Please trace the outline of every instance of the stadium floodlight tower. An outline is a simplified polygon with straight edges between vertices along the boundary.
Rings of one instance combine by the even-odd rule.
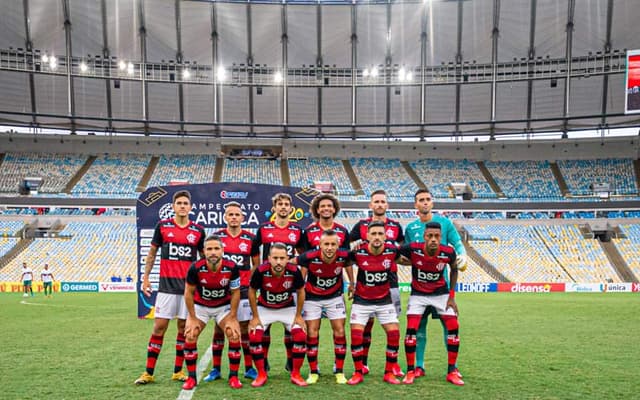
[[[456,199],[461,200],[471,200],[473,197],[473,193],[471,187],[465,182],[450,182],[449,186]]]

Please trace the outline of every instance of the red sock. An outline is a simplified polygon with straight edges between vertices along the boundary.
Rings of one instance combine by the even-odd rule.
[[[153,375],[158,356],[161,350],[163,342],[163,336],[151,335],[148,345],[147,361],[146,366],[146,371],[149,375]]]
[[[174,366],[174,374],[182,370],[182,366],[184,362],[184,355],[185,335],[178,333],[176,340],[176,354]]]

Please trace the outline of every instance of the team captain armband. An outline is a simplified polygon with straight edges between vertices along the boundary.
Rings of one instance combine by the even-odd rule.
[[[239,277],[237,279],[233,279],[230,283],[229,286],[231,290],[238,289],[241,287],[241,281]]]

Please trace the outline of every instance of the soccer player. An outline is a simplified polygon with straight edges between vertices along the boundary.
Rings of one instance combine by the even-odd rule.
[[[304,282],[301,271],[296,265],[289,263],[289,259],[287,245],[280,243],[270,243],[268,261],[257,267],[252,275],[249,290],[249,300],[253,315],[249,325],[249,332],[252,355],[258,371],[258,377],[250,384],[254,387],[264,386],[268,377],[264,362],[263,333],[273,322],[281,322],[291,334],[293,342],[292,353],[292,369],[290,375],[291,382],[299,386],[307,386],[306,381],[300,376],[300,371],[305,355],[305,323],[302,317],[302,312],[305,299]],[[293,297],[294,292],[297,297],[295,304]]]
[[[346,309],[343,294],[343,268],[346,272],[349,280],[349,285],[354,286],[353,273],[351,266],[347,264],[349,260],[349,250],[339,248],[340,236],[336,231],[329,229],[324,231],[320,237],[319,248],[304,253],[297,258],[297,264],[301,267],[302,275],[306,279],[305,292],[304,314],[307,330],[307,356],[310,367],[310,373],[306,382],[310,384],[316,384],[319,378],[318,360],[319,332],[323,313],[330,320],[333,333],[336,383],[344,385],[347,381],[343,372],[346,349],[345,327]]]
[[[433,307],[440,317],[447,330],[448,370],[446,380],[455,385],[462,386],[464,383],[456,370],[456,364],[459,346],[459,325],[457,315],[458,311],[455,299],[455,286],[457,282],[458,270],[455,250],[451,247],[441,244],[441,225],[436,222],[430,222],[426,224],[424,235],[424,243],[418,243],[414,242],[401,248],[400,254],[411,261],[412,273],[411,293],[407,309],[407,326],[405,338],[405,350],[407,361],[407,374],[403,380],[404,384],[413,384],[415,376],[414,367],[415,366],[416,332],[423,314],[428,307]],[[450,268],[450,290],[445,279],[446,265]]]
[[[170,320],[177,318],[177,324],[176,355],[172,380],[184,381],[188,378],[182,369],[184,358],[184,331],[187,312],[184,300],[185,278],[191,263],[197,260],[198,253],[202,255],[205,233],[203,228],[189,220],[189,213],[191,209],[191,195],[187,190],[177,191],[173,196],[172,206],[175,214],[173,218],[159,221],[155,228],[149,252],[146,258],[142,286],[142,292],[147,296],[151,296],[151,285],[149,279],[159,247],[161,251],[160,256],[159,286],[155,304],[155,315],[154,324],[147,351],[146,371],[136,380],[135,384],[145,384],[154,382],[154,371],[156,362],[162,347],[164,336]]]
[[[285,244],[289,259],[294,258],[296,251],[301,252],[302,248],[302,238],[303,230],[299,225],[290,221],[289,217],[293,210],[293,205],[291,196],[286,193],[277,193],[272,198],[272,209],[274,213],[274,218],[273,222],[269,221],[261,224],[257,231],[252,248],[253,265],[260,265],[260,246],[262,246],[262,262],[266,262],[270,253],[270,248],[273,243],[281,243]],[[291,372],[292,368],[292,346],[293,344],[290,332],[285,330],[284,337],[284,341],[287,355],[286,370]],[[270,330],[268,327],[263,334],[263,341],[266,369],[269,370],[268,356],[268,352],[270,344]]]
[[[467,266],[467,257],[465,249],[461,239],[453,223],[447,218],[432,212],[434,203],[432,194],[427,189],[419,189],[415,194],[414,198],[415,202],[414,206],[418,212],[418,219],[408,224],[404,235],[407,241],[420,243],[424,243],[425,225],[430,222],[436,222],[440,224],[441,228],[441,244],[452,246],[456,252],[456,266],[459,271],[464,271]],[[425,372],[424,365],[424,356],[426,351],[427,341],[427,326],[429,314],[432,314],[433,318],[438,318],[432,307],[427,307],[425,314],[422,318],[416,336],[417,340],[416,349],[416,362],[415,377],[419,377],[424,376]],[[445,323],[441,320],[444,332],[445,346],[447,342],[447,331]],[[445,270],[445,280],[449,279]],[[462,377],[456,367],[456,371],[462,379]]]
[[[327,193],[316,195],[312,201],[310,207],[311,214],[315,220],[304,229],[304,233],[302,237],[302,243],[301,247],[306,251],[310,250],[319,246],[321,236],[324,231],[331,229],[338,235],[339,247],[347,247],[347,241],[349,236],[349,232],[346,227],[335,222],[335,217],[340,210],[340,204],[338,199],[334,196]]]
[[[253,367],[252,358],[249,347],[248,324],[251,319],[251,310],[248,300],[248,290],[251,273],[251,263],[252,243],[255,235],[241,227],[244,220],[244,215],[240,203],[233,201],[225,205],[224,219],[227,227],[214,233],[222,240],[224,251],[224,258],[233,262],[239,271],[240,277],[240,300],[238,308],[237,318],[240,324],[242,349],[244,354],[245,378],[256,379],[257,372]],[[223,331],[217,324],[214,329],[214,333],[212,345],[213,367],[209,374],[204,379],[205,383],[221,378],[220,367],[225,335]]]
[[[51,298],[52,296],[52,286],[54,279],[54,277],[47,263],[44,264],[44,269],[41,273],[41,279],[43,283],[44,293],[45,297]]]
[[[388,204],[385,190],[377,190],[372,192],[369,207],[373,215],[369,218],[361,220],[353,227],[350,233],[350,243],[357,242],[366,239],[367,235],[368,225],[374,221],[383,222],[385,229],[385,236],[387,241],[391,241],[400,246],[404,241],[403,231],[401,225],[396,221],[387,217],[386,213],[388,209]],[[368,374],[369,370],[368,363],[368,354],[371,343],[371,335],[374,321],[372,317],[367,323],[364,330],[363,343],[363,370],[364,374]],[[397,315],[400,315],[402,311],[397,274],[397,266],[389,274],[392,301],[396,308]],[[400,377],[404,375],[399,365],[394,365],[393,370],[395,375]]]
[[[229,340],[229,349],[228,353],[230,366],[229,381],[229,386],[235,389],[241,388],[242,384],[238,379],[238,370],[240,362],[240,329],[237,317],[237,313],[240,296],[240,273],[234,262],[223,258],[224,251],[222,239],[214,234],[206,238],[204,242],[204,252],[205,258],[194,262],[189,269],[186,278],[184,298],[188,314],[185,329],[186,340],[184,349],[187,368],[189,377],[183,385],[183,389],[192,390],[197,384],[196,368],[197,364],[197,339],[209,320],[214,320],[227,336]]]
[[[23,293],[24,291],[23,297],[29,297],[29,293],[32,297],[34,296],[32,287],[33,275],[33,270],[27,266],[27,262],[23,262],[23,265],[21,279],[23,283]]]
[[[383,381],[392,384],[400,384],[392,370],[397,363],[400,334],[396,308],[392,301],[390,290],[391,273],[397,268],[398,249],[392,242],[386,241],[385,224],[380,221],[373,221],[368,224],[367,231],[367,242],[361,244],[357,249],[350,252],[350,261],[358,266],[355,290],[351,284],[348,291],[353,297],[350,322],[351,328],[351,351],[355,366],[355,372],[347,383],[353,385],[363,382],[364,369],[363,356],[364,352],[363,339],[365,326],[372,315],[377,317],[386,333],[387,339],[385,371]]]

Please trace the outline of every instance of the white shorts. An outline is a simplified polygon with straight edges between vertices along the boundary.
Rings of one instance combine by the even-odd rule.
[[[353,304],[351,308],[351,316],[350,323],[355,324],[366,325],[368,320],[372,317],[377,317],[380,323],[381,324],[398,323],[397,313],[394,304],[376,305],[369,305]]]
[[[220,323],[230,312],[231,307],[230,304],[225,305],[217,307],[210,307],[194,304],[195,311],[196,317],[206,325],[211,319],[215,320],[216,324],[220,324]]]
[[[240,322],[247,322],[251,320],[252,318],[252,313],[249,301],[248,299],[241,299],[239,302],[237,313],[237,320]]]
[[[346,319],[346,309],[343,296],[338,296],[333,298],[321,300],[306,300],[303,305],[303,314],[305,321],[321,319],[324,316],[331,320],[342,319]]]
[[[275,322],[281,322],[289,332],[291,329],[295,318],[296,312],[296,307],[285,307],[281,309],[274,309],[265,307],[258,305],[258,310],[259,318],[265,331],[271,324]]]
[[[401,315],[402,313],[402,306],[399,288],[390,288],[390,293],[392,302],[395,306],[397,315]]]
[[[427,307],[431,306],[436,310],[439,315],[457,316],[456,312],[451,308],[446,309],[446,306],[449,295],[444,293],[443,295],[435,295],[427,296],[413,295],[409,297],[407,309],[407,315],[418,315],[422,316]]]
[[[158,292],[156,296],[154,316],[156,318],[167,319],[171,320],[176,318],[186,320],[188,313],[184,299],[184,296],[180,294],[173,294]]]

